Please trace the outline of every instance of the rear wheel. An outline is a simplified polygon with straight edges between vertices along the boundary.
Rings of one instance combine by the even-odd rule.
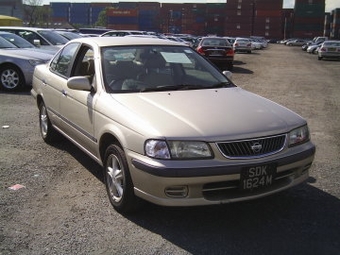
[[[107,149],[105,154],[104,169],[104,177],[106,188],[110,201],[112,205],[118,212],[123,213],[128,213],[134,211],[139,207],[140,199],[135,196],[133,188],[133,184],[131,178],[127,161],[124,151],[117,144],[111,144]]]
[[[318,56],[318,60],[322,60],[322,57],[320,56]]]
[[[17,67],[13,65],[7,65],[1,68],[0,69],[0,79],[1,85],[3,89],[9,91],[13,91],[17,90],[24,85],[25,81],[24,82],[24,77],[20,69]]]
[[[39,119],[40,133],[43,139],[46,143],[50,143],[55,142],[60,135],[53,127],[48,116],[47,110],[45,105],[42,101],[39,106]]]

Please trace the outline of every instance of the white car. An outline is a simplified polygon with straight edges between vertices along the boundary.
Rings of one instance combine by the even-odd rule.
[[[162,39],[125,37],[95,37],[71,40],[48,64],[37,66],[34,73],[32,94],[39,110],[40,133],[45,142],[51,143],[58,141],[58,135],[62,134],[84,151],[87,155],[103,166],[103,176],[110,202],[117,211],[122,213],[135,210],[142,200],[165,206],[191,206],[220,204],[258,198],[278,192],[306,181],[315,153],[315,146],[311,141],[306,120],[290,110],[269,100],[237,87],[227,77],[227,72],[223,73],[192,48],[183,44]]]

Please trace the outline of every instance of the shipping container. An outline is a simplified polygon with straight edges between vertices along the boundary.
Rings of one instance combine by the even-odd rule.
[[[138,2],[118,2],[117,5],[118,8],[121,9],[137,9],[138,7]]]
[[[137,7],[139,11],[143,10],[147,10],[158,11],[160,10],[160,3],[156,2],[139,2]]]
[[[50,6],[51,6],[52,14],[53,17],[59,17],[68,18],[69,16],[69,10],[70,4],[68,3],[51,3]]]
[[[138,10],[132,9],[115,9],[111,8],[107,10],[107,16],[110,17],[138,17]]]
[[[321,4],[325,3],[325,0],[311,0],[313,1],[309,0],[295,0],[295,3],[298,4]]]
[[[278,10],[272,11],[274,10],[261,10],[257,9],[255,12],[255,16],[262,17],[281,17],[282,15],[282,14],[281,10],[277,11]]]
[[[119,30],[139,30],[138,24],[108,24],[107,28],[114,30],[112,29]]]
[[[131,25],[137,25],[138,23],[138,17],[124,16],[108,16],[107,19],[108,25],[110,24],[114,24]]]
[[[325,3],[321,4],[307,4],[296,3],[295,5],[294,12],[296,16],[320,16],[320,15],[324,16],[325,12]]]

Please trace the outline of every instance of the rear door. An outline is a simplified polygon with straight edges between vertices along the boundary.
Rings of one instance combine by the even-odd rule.
[[[49,66],[48,71],[44,77],[42,81],[42,86],[44,101],[50,115],[50,117],[56,126],[60,127],[60,119],[62,119],[62,114],[60,111],[60,100],[62,96],[63,87],[66,86],[67,80],[71,72],[71,68],[74,56],[76,52],[79,47],[79,43],[74,43],[67,46],[54,57],[51,62]]]

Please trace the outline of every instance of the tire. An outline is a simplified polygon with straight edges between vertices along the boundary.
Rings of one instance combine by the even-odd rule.
[[[61,135],[56,131],[52,125],[48,116],[47,110],[45,105],[42,101],[39,106],[39,123],[40,133],[42,137],[45,142],[50,144],[56,142]]]
[[[139,208],[141,200],[135,196],[132,182],[126,157],[124,151],[117,144],[112,144],[106,149],[104,165],[104,180],[108,196],[111,203],[117,212],[122,213],[130,213],[135,211]]]
[[[23,75],[20,69],[17,67],[13,65],[6,65],[0,69],[0,83],[2,88],[7,91],[15,91],[20,89],[25,84],[25,80]]]
[[[318,60],[322,60],[322,57],[318,56]]]

